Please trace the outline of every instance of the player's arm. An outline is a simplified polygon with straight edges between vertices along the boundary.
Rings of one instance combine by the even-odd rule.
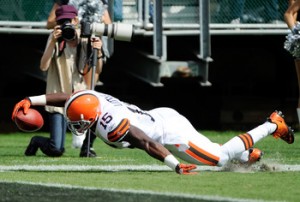
[[[55,93],[51,94],[45,94],[43,95],[26,97],[26,98],[18,102],[14,107],[12,114],[12,120],[14,120],[18,111],[23,108],[24,114],[27,114],[27,112],[31,105],[32,106],[43,106],[47,105],[60,107],[64,107],[64,105],[67,99],[69,98],[70,94],[62,93]]]
[[[189,172],[197,167],[196,166],[196,165],[191,164],[185,165],[187,164],[182,164],[160,143],[154,141],[146,135],[143,131],[136,127],[132,125],[131,125],[127,134],[124,138],[123,140],[129,142],[133,148],[134,147],[144,150],[151,156],[163,162],[173,170],[177,172],[179,174],[195,174],[195,172]]]

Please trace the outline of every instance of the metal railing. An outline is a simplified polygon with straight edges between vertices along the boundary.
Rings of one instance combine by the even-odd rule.
[[[30,7],[26,1],[18,0],[2,0],[0,4],[9,5],[13,10],[8,14],[12,17],[14,12],[18,12],[23,13],[16,19],[6,16],[4,11],[0,16],[0,33],[31,34],[48,34],[50,31],[46,29],[45,25],[46,25],[47,10],[51,9],[52,4],[46,3],[46,0],[37,2],[31,2],[32,6]],[[261,17],[256,13],[256,23],[250,23],[242,19],[240,23],[229,23],[228,5],[219,3],[222,1],[210,0],[210,6],[209,10],[211,18],[209,26],[211,35],[244,34],[287,34],[288,29],[285,23],[281,21],[277,24],[262,22]],[[164,0],[162,4],[162,27],[164,35],[199,35],[200,24],[199,21],[199,15],[198,0]],[[153,34],[153,5],[152,0],[123,0],[123,23],[129,23],[134,25],[135,29],[135,34],[148,36]],[[41,16],[41,11],[46,14],[39,19],[45,19],[41,21],[35,21],[31,19],[38,19],[37,17],[29,17],[30,21],[25,20],[25,16]],[[261,9],[261,6],[258,0],[254,0],[249,3],[252,7]],[[251,9],[244,8],[245,13],[242,17],[251,14]],[[220,22],[219,18],[223,15],[224,22]],[[252,22],[255,17],[252,10]],[[224,12],[219,11],[223,5]],[[234,0],[221,0],[228,2]],[[28,9],[32,9],[32,11],[28,11]],[[44,8],[46,4],[48,7]]]
[[[280,35],[284,35],[288,33],[288,28],[286,24],[279,24],[275,25],[271,24],[223,24],[211,23],[209,26],[211,35],[232,35],[234,34],[241,35],[245,34],[250,35],[263,34],[270,35],[274,35],[278,34]],[[14,21],[0,21],[0,33],[23,34],[50,34],[51,30],[46,29],[46,22],[36,22]],[[199,35],[199,31],[200,25],[196,24],[183,25],[179,26],[179,24],[174,24],[164,25],[163,23],[163,34],[168,36],[181,35]],[[153,34],[153,30],[145,29],[139,26],[139,22],[135,27],[134,33],[137,35],[152,36]]]

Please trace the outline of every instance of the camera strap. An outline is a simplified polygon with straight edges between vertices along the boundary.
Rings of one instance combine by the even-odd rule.
[[[77,46],[76,59],[76,63],[77,69],[79,73],[80,74],[84,76],[85,75],[89,72],[92,67],[92,57],[93,57],[91,49],[91,40],[92,39],[88,38],[87,47],[87,58],[88,58],[85,62],[85,67],[88,63],[88,71],[85,73],[80,71],[79,64],[80,57],[82,44],[80,40],[79,44]]]
[[[81,42],[77,45],[76,58],[76,62],[77,70],[79,73],[79,74],[84,76],[86,73],[81,72],[79,68],[79,62],[80,58],[81,46],[82,48]]]
[[[59,40],[58,42],[59,46],[58,45],[59,49],[58,56],[61,56],[63,52],[65,47],[66,47],[66,43],[65,40],[61,39],[63,40]]]

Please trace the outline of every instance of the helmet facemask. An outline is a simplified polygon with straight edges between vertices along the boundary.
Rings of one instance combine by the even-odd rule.
[[[95,122],[96,119],[97,121],[98,116],[97,114],[96,118],[91,121],[86,120],[85,121],[83,117],[82,119],[83,120],[76,121],[72,121],[68,120],[68,127],[70,131],[74,134],[78,136],[83,135],[84,135],[87,130],[92,127],[92,126]],[[81,115],[83,116],[83,114]]]

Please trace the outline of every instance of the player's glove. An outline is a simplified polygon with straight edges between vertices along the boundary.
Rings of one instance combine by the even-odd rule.
[[[193,170],[197,168],[197,166],[193,164],[181,164],[181,163],[177,165],[175,169],[176,173],[180,174],[189,175],[193,174],[197,174],[197,172],[191,172],[191,170]]]
[[[20,109],[23,109],[25,115],[26,113],[27,115],[28,109],[29,109],[31,105],[31,101],[27,98],[26,98],[22,100],[15,105],[12,113],[12,117],[11,117],[13,121],[15,120],[17,113]]]

